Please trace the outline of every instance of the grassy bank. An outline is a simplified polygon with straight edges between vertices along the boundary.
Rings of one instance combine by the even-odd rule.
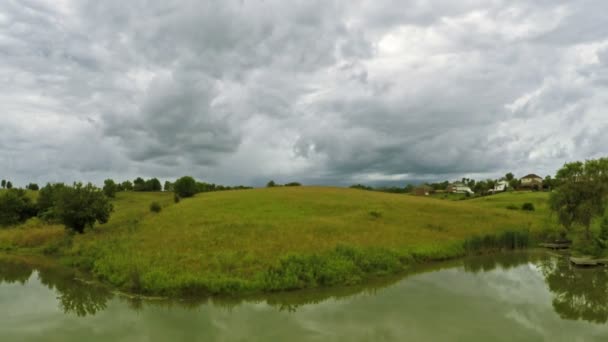
[[[88,270],[102,280],[120,288],[149,294],[180,295],[194,293],[214,293],[280,290],[360,283],[372,277],[398,273],[413,263],[429,260],[442,260],[480,251],[525,247],[543,227],[546,194],[506,194],[466,201],[449,201],[404,195],[325,187],[296,187],[247,190],[202,194],[175,204],[171,193],[119,193],[114,203],[115,211],[109,222],[81,235],[69,236],[59,227],[31,221],[28,226],[0,231],[0,250],[54,254],[66,264]],[[532,200],[537,201],[538,210],[534,212],[506,210],[506,203],[519,205]],[[161,213],[150,213],[149,206],[154,200],[163,206]]]

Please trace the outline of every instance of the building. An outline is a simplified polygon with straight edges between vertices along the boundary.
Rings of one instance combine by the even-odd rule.
[[[542,189],[542,185],[543,181],[542,177],[539,176],[535,174],[530,174],[525,176],[520,179],[520,183],[522,188],[529,188]]]
[[[502,180],[498,182],[497,182],[493,189],[489,190],[489,192],[494,193],[503,192],[507,190],[509,186],[509,184],[506,180]]]
[[[426,196],[430,195],[433,191],[431,187],[424,185],[423,185],[414,189],[414,194],[418,196]]]
[[[474,194],[474,192],[468,186],[461,182],[454,182],[447,187],[446,191],[450,193],[465,193]]]

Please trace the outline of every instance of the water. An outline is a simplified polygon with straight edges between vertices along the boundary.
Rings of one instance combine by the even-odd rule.
[[[55,266],[29,260],[0,261],[0,341],[338,341],[608,341],[608,274],[606,269],[574,269],[564,259],[537,253],[526,253],[471,258],[443,264],[425,266],[400,279],[387,279],[362,287],[350,287],[319,291],[302,291],[259,298],[230,298],[181,301],[137,301],[113,294],[101,287],[74,280],[78,275]]]

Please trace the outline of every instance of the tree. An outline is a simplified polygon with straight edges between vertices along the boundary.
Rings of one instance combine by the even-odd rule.
[[[14,225],[24,221],[31,217],[36,216],[36,207],[32,202],[32,201],[27,195],[24,190],[18,189],[12,189],[0,195],[0,225],[6,226],[7,225]]]
[[[39,189],[39,188],[38,184],[34,183],[30,183],[26,186],[26,190],[27,189],[34,191],[38,191]]]
[[[13,184],[9,181],[7,181],[6,186],[7,189],[11,189],[13,188]]]
[[[272,180],[270,180],[267,184],[266,186],[269,187],[275,187],[276,185],[276,183]]]
[[[193,177],[189,176],[184,176],[175,181],[174,186],[174,191],[179,197],[183,198],[190,197],[194,196],[197,192],[197,184]]]
[[[107,222],[113,209],[113,207],[109,200],[100,189],[89,183],[86,186],[81,183],[76,183],[71,187],[66,187],[58,193],[55,209],[60,220],[67,228],[79,233],[83,233],[86,227],[92,227],[96,222],[103,223]]]
[[[49,183],[39,190],[37,202],[38,213],[39,217],[47,221],[53,221],[57,219],[57,214],[54,209],[60,192],[64,190],[66,186],[62,183],[58,183],[52,184]]]
[[[121,186],[123,191],[132,191],[133,189],[133,183],[128,180],[123,182],[122,181]]]
[[[118,187],[116,183],[111,179],[107,179],[104,181],[103,192],[107,197],[111,198],[115,198]]]
[[[151,179],[146,181],[145,184],[145,190],[143,191],[162,191],[162,186],[160,182],[157,178],[153,178]]]
[[[6,188],[6,183],[8,182],[4,179],[2,179],[1,182],[1,186],[2,188]]]
[[[509,187],[513,189],[517,189],[518,188],[520,184],[520,180],[516,179],[511,179],[513,180],[509,181]]]
[[[550,207],[557,215],[559,221],[567,230],[571,230],[576,225],[582,225],[585,229],[585,235],[588,241],[590,238],[590,227],[594,218],[601,217],[604,213],[606,209],[606,201],[608,198],[608,157],[595,160],[588,160],[584,163],[580,162],[567,163],[558,171],[555,179],[556,187],[550,197]]]
[[[146,187],[145,181],[143,178],[139,177],[133,181],[133,190],[136,191],[145,191],[145,185]]]
[[[169,192],[173,191],[174,189],[173,183],[169,182],[171,181],[166,181],[164,185],[164,191]]]
[[[507,182],[511,182],[514,178],[514,174],[510,172],[505,175],[505,180],[506,178]]]

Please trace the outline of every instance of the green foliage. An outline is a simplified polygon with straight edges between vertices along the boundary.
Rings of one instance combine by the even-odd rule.
[[[3,192],[0,196],[0,225],[3,226],[14,225],[23,222],[29,218],[34,216],[38,213],[36,207],[32,202],[30,198],[26,196],[25,190],[15,189]]]
[[[2,179],[0,185],[1,183],[1,186],[2,188],[6,188],[7,181],[4,179]]]
[[[274,187],[278,185],[273,181],[275,180],[271,180],[267,183],[266,187]]]
[[[107,197],[111,198],[115,198],[118,187],[116,183],[111,179],[107,179],[104,181],[103,192]]]
[[[12,182],[8,181],[7,180],[6,187],[8,189],[12,189],[13,187],[13,186]]]
[[[350,186],[351,189],[370,190],[368,191],[375,190],[372,187],[361,184],[355,184]]]
[[[595,160],[588,160],[584,162],[575,162],[565,164],[557,173],[555,181],[557,188],[551,193],[550,202],[550,207],[557,215],[558,220],[566,229],[571,230],[574,225],[582,225],[585,229],[587,240],[591,238],[590,227],[594,218],[602,216],[606,209],[606,204],[608,196],[608,157]]]
[[[526,211],[535,211],[535,207],[533,203],[527,202],[522,205],[521,210]]]
[[[83,233],[86,227],[92,227],[96,222],[103,223],[107,222],[113,209],[112,205],[102,191],[91,184],[84,185],[81,183],[76,183],[71,187],[66,187],[59,191],[56,200],[54,207],[57,216],[66,227],[78,233]]]
[[[403,270],[405,266],[398,253],[385,249],[360,249],[352,247],[339,246],[327,254],[297,255],[291,255],[281,258],[278,265],[269,268],[263,275],[263,288],[270,291],[301,289],[321,286],[350,285],[359,283],[364,279],[371,276],[393,274]]]
[[[505,179],[507,182],[511,182],[514,178],[514,174],[510,172],[505,175]]]
[[[161,212],[162,208],[162,206],[157,202],[152,202],[150,205],[150,211],[156,213],[157,213]]]
[[[169,181],[165,181],[165,183],[163,189],[165,191],[169,192],[173,192],[174,190],[174,184]]]
[[[59,195],[63,190],[66,186],[62,183],[57,183],[51,184],[49,183],[40,189],[37,201],[38,213],[39,217],[45,221],[49,222],[53,222],[58,220],[57,214],[54,207]]]
[[[186,198],[194,196],[198,191],[196,182],[193,177],[189,176],[184,176],[175,181],[174,186],[174,191],[178,196],[182,198]]]
[[[288,187],[301,186],[301,183],[297,182],[288,182],[290,183],[286,183],[284,186]]]
[[[383,215],[380,212],[376,211],[370,211],[369,214],[372,218],[376,219],[381,217]]]
[[[26,187],[26,189],[34,191],[38,191],[39,189],[39,188],[38,184],[34,183],[29,183]]]
[[[144,192],[153,192],[160,191],[162,190],[162,186],[160,182],[157,178],[153,178],[148,180],[144,180],[143,178],[139,177],[134,180],[133,185],[133,191]]]
[[[530,241],[530,231],[504,231],[503,233],[495,234],[475,235],[465,240],[464,245],[464,249],[469,253],[475,253],[487,251],[500,250],[507,249],[507,250],[527,248]]]
[[[122,182],[120,185],[120,190],[123,191],[133,191],[133,183],[130,181],[129,180]]]

